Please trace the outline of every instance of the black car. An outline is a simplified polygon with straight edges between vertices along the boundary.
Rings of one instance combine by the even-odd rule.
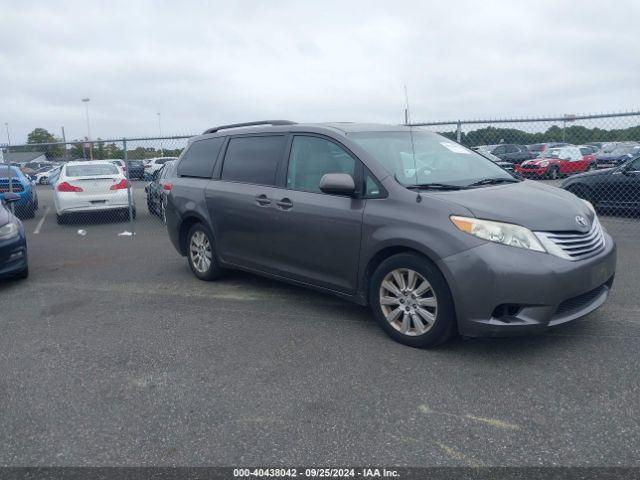
[[[614,148],[611,152],[598,155],[596,155],[597,168],[609,168],[618,166],[629,161],[629,159],[634,157],[640,154],[640,145],[636,144],[620,144]]]
[[[171,183],[165,180],[171,177],[175,166],[176,161],[168,161],[160,169],[153,173],[151,182],[145,186],[145,190],[147,197],[147,204],[149,212],[153,215],[157,215],[165,222],[165,217],[167,196],[171,189]]]
[[[0,193],[0,278],[12,277],[21,278],[26,278],[28,274],[27,249],[25,232],[22,223],[11,211],[7,206],[7,203],[18,201],[21,197],[15,193]]]
[[[502,144],[495,147],[490,153],[500,158],[501,160],[509,162],[513,164],[518,164],[526,160],[536,158],[536,154],[530,151],[525,146],[513,144]]]
[[[640,210],[640,155],[616,168],[588,172],[572,176],[563,182],[562,188],[573,193],[579,197],[589,201],[597,208],[617,211]]]

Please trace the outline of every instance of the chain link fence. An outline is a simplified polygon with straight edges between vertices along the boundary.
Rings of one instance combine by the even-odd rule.
[[[604,224],[616,238],[633,238],[640,233],[640,111],[613,114],[579,115],[518,119],[466,120],[443,122],[410,123],[415,127],[437,132],[478,152],[518,175],[532,180],[544,182],[569,191],[594,204]]]
[[[135,236],[146,234],[166,234],[163,221],[168,186],[163,181],[163,176],[188,143],[188,136],[122,139],[58,143],[14,145],[3,149],[4,164],[0,173],[0,191],[16,191],[22,198],[12,205],[33,231],[42,234],[66,233]],[[422,123],[411,123],[415,127],[434,131],[475,150],[518,175],[568,190],[594,204],[599,211],[603,224],[617,237],[635,237],[640,231],[640,111],[616,114],[551,117],[522,119],[474,120]],[[61,165],[74,160],[94,160],[93,165],[62,169]]]

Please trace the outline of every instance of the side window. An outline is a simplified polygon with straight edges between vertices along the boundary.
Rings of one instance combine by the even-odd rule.
[[[516,153],[519,151],[517,147],[514,145],[507,145],[505,148],[506,153]]]
[[[364,196],[371,199],[376,198],[382,198],[384,195],[384,191],[378,182],[369,171],[365,167],[364,180]]]
[[[185,153],[180,162],[178,168],[178,176],[205,178],[210,178],[212,174],[213,168],[220,149],[224,141],[222,136],[217,138],[205,139],[194,142]]]
[[[636,158],[635,160],[631,162],[627,168],[627,171],[634,172],[640,172],[640,158]]]
[[[295,135],[293,139],[287,173],[287,188],[295,190],[317,193],[321,193],[319,186],[320,181],[323,175],[329,173],[346,173],[354,176],[356,162],[343,148],[328,140],[317,137]]]
[[[506,147],[504,146],[499,146],[495,148],[492,153],[495,154],[502,154],[506,153]]]
[[[238,137],[230,139],[224,160],[221,177],[223,180],[263,185],[275,185],[276,173],[278,164],[283,155],[285,146],[285,136],[281,135],[273,136]]]

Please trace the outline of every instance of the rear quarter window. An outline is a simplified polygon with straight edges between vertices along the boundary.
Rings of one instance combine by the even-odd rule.
[[[202,178],[211,178],[214,166],[221,147],[224,141],[224,137],[213,138],[194,141],[185,153],[179,163],[177,172],[179,176]]]

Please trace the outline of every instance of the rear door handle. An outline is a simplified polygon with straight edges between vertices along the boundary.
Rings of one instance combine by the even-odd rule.
[[[290,199],[285,197],[281,200],[277,202],[276,203],[277,206],[284,210],[288,210],[288,209],[292,208],[293,204],[291,200]]]
[[[256,203],[260,206],[265,206],[271,204],[271,200],[264,194],[260,194],[255,197],[255,199]]]

